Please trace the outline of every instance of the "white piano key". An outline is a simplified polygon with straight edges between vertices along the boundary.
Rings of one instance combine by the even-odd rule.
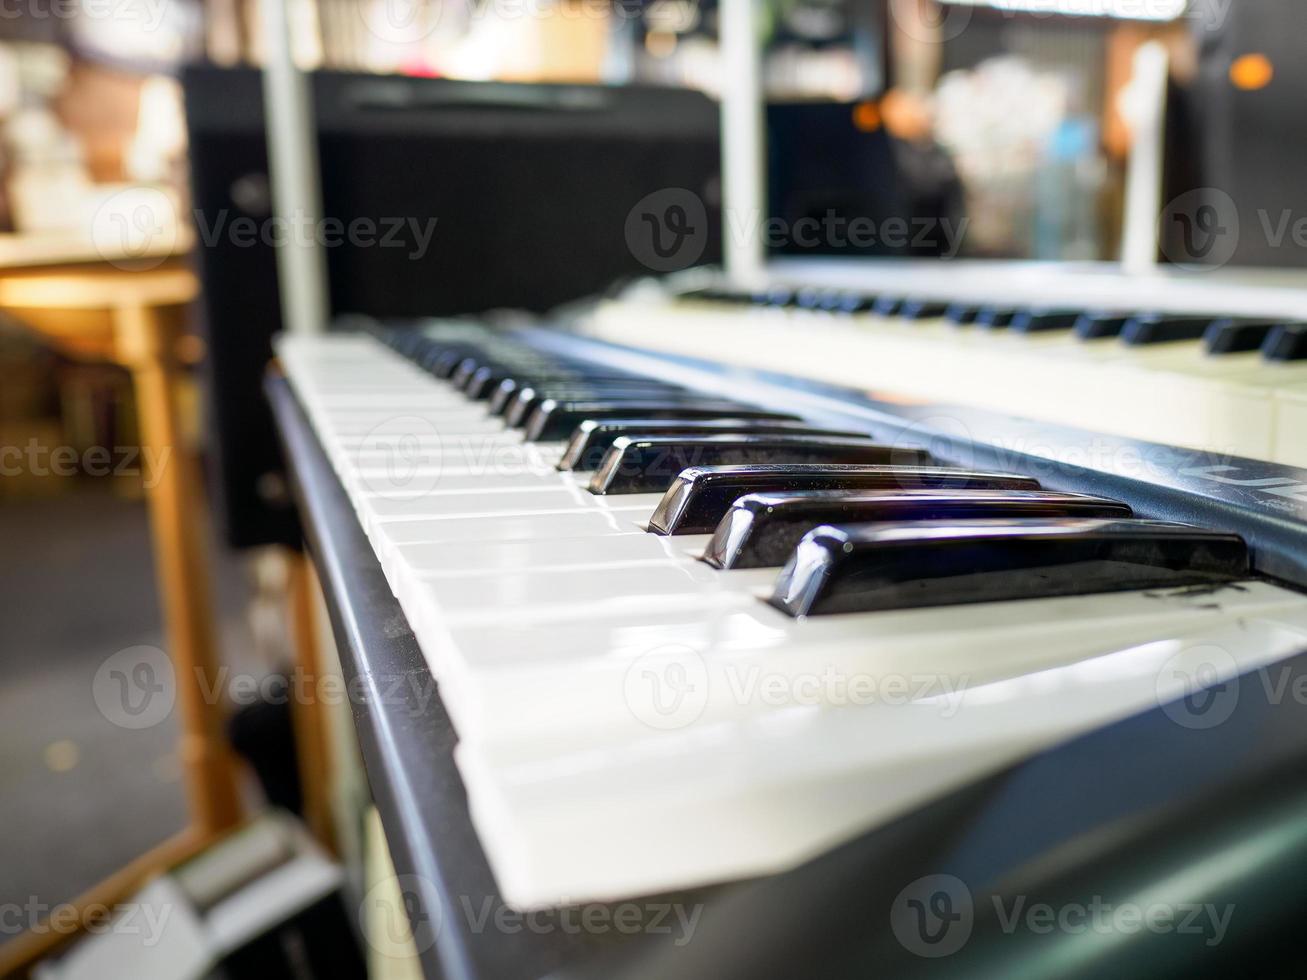
[[[597,535],[559,537],[549,531],[532,540],[457,542],[434,542],[400,547],[395,558],[413,577],[434,579],[482,574],[500,575],[505,573],[582,565],[627,564],[640,561],[660,563],[672,560],[695,560],[710,539],[708,535],[669,537],[650,534],[642,529],[642,521],[630,520],[619,524],[611,533],[601,532]]]
[[[1247,622],[1183,638],[1162,638],[1101,656],[967,690],[961,698],[884,702],[852,710],[792,708],[736,722],[652,733],[642,742],[611,747],[596,743],[572,754],[510,765],[489,765],[472,744],[461,742],[456,754],[474,817],[503,896],[515,908],[534,908],[570,901],[605,900],[779,872],[929,800],[1061,740],[1184,696],[1196,675],[1220,680],[1291,655],[1307,643],[1307,617],[1295,620]],[[1177,725],[1195,717],[1174,706]]]
[[[1165,635],[1184,635],[1241,619],[1307,609],[1302,595],[1253,581],[1206,596],[1186,591],[1067,597],[958,607],[942,623],[935,609],[844,616],[798,622],[765,605],[666,614],[660,619],[587,618],[560,626],[533,621],[450,627],[423,646],[441,646],[441,678],[450,695],[445,698],[465,740],[501,748],[500,757],[543,754],[598,741],[608,744],[640,736],[649,725],[652,706],[633,671],[676,667],[699,683],[697,724],[782,707],[796,700],[856,699],[856,683],[888,676],[942,678],[954,690],[1072,662]]]

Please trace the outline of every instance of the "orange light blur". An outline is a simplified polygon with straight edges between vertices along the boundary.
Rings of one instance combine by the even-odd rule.
[[[853,124],[859,131],[870,133],[879,130],[882,124],[881,111],[875,102],[866,101],[857,104],[853,110]]]
[[[1231,65],[1229,73],[1230,80],[1236,88],[1246,91],[1256,91],[1266,88],[1274,78],[1275,69],[1271,61],[1264,54],[1254,53],[1244,55],[1236,59]]]

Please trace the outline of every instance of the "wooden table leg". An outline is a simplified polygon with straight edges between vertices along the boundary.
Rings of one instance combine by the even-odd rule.
[[[289,599],[296,656],[295,670],[298,676],[293,679],[292,688],[296,695],[293,701],[294,724],[304,817],[311,833],[331,853],[336,853],[332,817],[329,755],[326,712],[329,708],[318,700],[319,687],[322,676],[322,648],[317,626],[316,594],[320,589],[312,563],[305,554],[293,554],[291,558],[290,592]]]
[[[176,674],[182,731],[180,753],[184,769],[193,825],[205,837],[235,826],[241,815],[232,756],[225,736],[210,590],[205,536],[207,523],[197,465],[180,425],[177,398],[177,368],[171,328],[158,308],[130,306],[114,310],[120,358],[132,372],[143,447],[156,455],[158,472],[148,472],[146,489],[152,525],[156,567],[170,654]]]

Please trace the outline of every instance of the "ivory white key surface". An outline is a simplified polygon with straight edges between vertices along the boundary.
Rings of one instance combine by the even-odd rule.
[[[800,703],[857,703],[856,684],[875,678],[929,676],[956,689],[1069,663],[1161,636],[1191,634],[1224,622],[1307,609],[1303,595],[1252,581],[1213,595],[1188,593],[1126,593],[827,617],[798,622],[761,603],[718,604],[640,615],[592,616],[561,626],[543,618],[520,617],[510,622],[465,618],[444,630],[425,624],[424,650],[438,651],[441,682],[455,692],[462,738],[502,760],[637,738],[659,719],[643,677],[677,672],[696,681],[697,725]]]
[[[598,743],[568,754],[504,765],[488,763],[467,743],[456,750],[473,814],[506,901],[521,908],[621,897],[781,871],[953,788],[1063,739],[1142,710],[1164,704],[1178,725],[1203,725],[1214,720],[1183,701],[1196,675],[1224,682],[1239,672],[1291,656],[1307,641],[1307,616],[1302,613],[1219,628],[1182,639],[1163,637],[1094,658],[967,689],[959,696],[939,694],[918,699],[899,698],[842,710],[795,706],[741,721],[651,733],[643,742],[613,747]]]
[[[1174,699],[1200,681],[1203,685],[1307,648],[1307,596],[1253,580],[1224,588],[1073,597],[794,620],[765,604],[776,569],[720,572],[695,559],[705,537],[663,538],[641,531],[660,495],[594,496],[584,475],[553,471],[562,444],[529,446],[474,404],[372,339],[333,336],[284,340],[279,349],[291,380],[416,635],[459,736],[458,759],[476,826],[506,901],[519,908],[634,895],[782,870],[926,800],[1084,730]],[[1063,337],[987,337],[977,330],[964,337],[972,367],[940,356],[962,332],[944,324],[885,324],[886,370],[923,374],[923,363],[942,363],[939,385],[1008,385],[1049,397],[1054,357],[1113,368],[1119,389],[1099,374],[1103,390],[1122,396],[1145,378],[1159,403],[1200,396],[1203,390],[1160,368],[1187,358],[1185,351],[1135,353],[1104,343],[1077,346]],[[783,349],[789,363],[763,365],[794,372],[797,351],[809,346],[853,373],[866,365],[865,330],[830,317],[823,327],[846,345],[792,344],[794,317],[784,314],[752,322],[748,347]],[[1227,373],[1276,419],[1307,411],[1307,384],[1284,387],[1254,365]],[[695,351],[740,359],[738,340],[711,315]],[[419,424],[388,424],[392,408],[410,413]],[[1271,430],[1279,453],[1290,440],[1282,426]],[[1216,432],[1208,414],[1188,432]],[[1176,724],[1199,723],[1180,706]]]
[[[696,560],[711,537],[707,535],[668,537],[646,533],[635,520],[625,526],[618,524],[613,533],[592,537],[545,535],[535,540],[499,541],[480,540],[471,544],[436,542],[404,546],[398,549],[397,559],[412,577],[433,579],[570,567],[638,563],[663,564],[669,559]]]

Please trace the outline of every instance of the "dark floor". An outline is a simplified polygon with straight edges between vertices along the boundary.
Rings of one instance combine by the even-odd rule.
[[[155,726],[133,731],[114,725],[97,707],[91,687],[100,665],[115,652],[138,644],[164,648],[145,506],[92,488],[49,500],[0,503],[0,828],[0,906],[38,902],[48,906],[70,899],[184,826],[185,804],[174,751],[177,732],[176,712]],[[243,610],[248,590],[242,561],[214,547],[215,590],[225,650],[239,662],[251,647]]]

